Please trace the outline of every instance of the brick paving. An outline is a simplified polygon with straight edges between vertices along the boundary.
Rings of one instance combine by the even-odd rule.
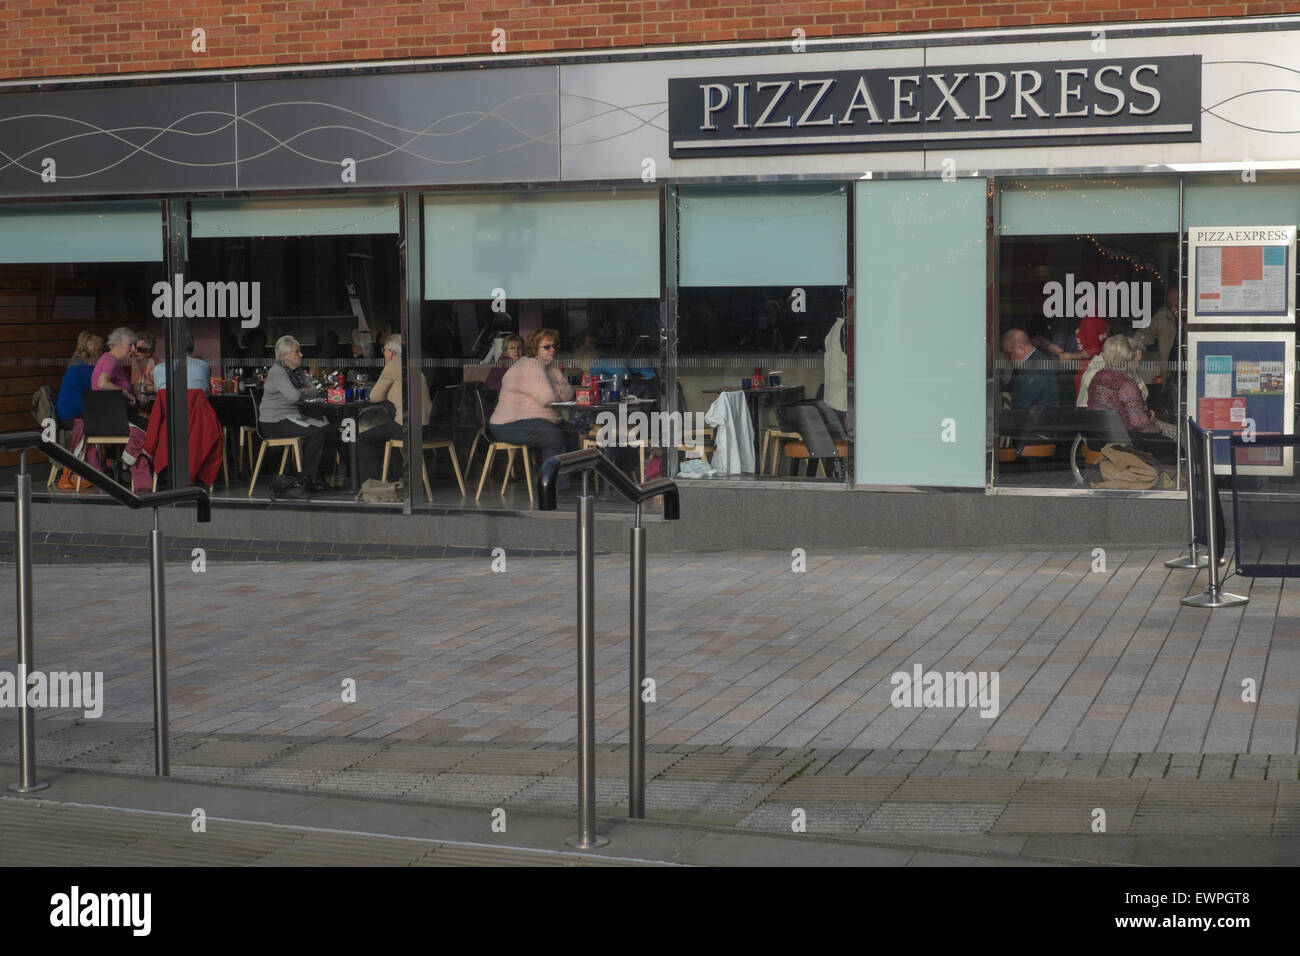
[[[1210,612],[1182,608],[1177,599],[1204,586],[1191,573],[1165,570],[1163,551],[1110,552],[1107,572],[1093,573],[1091,552],[1002,551],[809,554],[807,573],[794,573],[782,553],[656,554],[649,564],[648,672],[656,681],[656,701],[648,705],[647,807],[652,818],[789,833],[794,811],[803,811],[807,832],[858,840],[905,832],[1010,836],[1090,834],[1096,808],[1106,809],[1106,833],[1143,838],[1178,832],[1275,838],[1300,836],[1300,759],[1297,755],[1296,675],[1300,664],[1300,587],[1294,582],[1233,580],[1232,589],[1252,594],[1248,608]],[[559,809],[575,802],[573,559],[515,556],[499,574],[489,559],[256,564],[211,562],[201,575],[184,563],[168,567],[168,612],[174,776],[193,782],[433,803]],[[37,668],[105,672],[104,715],[87,721],[70,711],[39,712],[41,764],[111,774],[151,774],[152,748],[147,568],[125,565],[37,567]],[[604,814],[626,808],[626,558],[606,555],[598,563],[597,635],[598,800]],[[998,714],[982,718],[977,707],[893,707],[891,673],[923,670],[997,672],[1000,686]],[[0,709],[0,765],[16,762],[16,711]],[[0,613],[13,614],[13,590],[2,589]],[[1241,701],[1246,677],[1257,686],[1257,702]],[[0,669],[16,669],[10,648]]]

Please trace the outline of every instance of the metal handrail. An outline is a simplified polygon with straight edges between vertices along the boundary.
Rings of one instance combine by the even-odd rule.
[[[579,834],[566,842],[584,849],[602,845],[609,841],[595,833],[595,768],[594,527],[594,497],[588,492],[591,474],[600,475],[627,500],[637,505],[635,525],[630,529],[629,818],[644,818],[645,769],[645,583],[646,579],[645,530],[641,524],[641,504],[662,494],[665,520],[677,520],[680,516],[679,492],[675,481],[663,477],[639,485],[626,475],[599,449],[584,449],[546,459],[538,479],[539,507],[543,510],[556,510],[556,481],[561,475],[582,474],[582,491],[577,504],[577,549],[578,569],[577,598],[579,629],[578,666],[578,770]]]
[[[187,488],[148,493],[144,498],[137,495],[60,445],[42,440],[42,433],[37,431],[0,434],[0,451],[35,449],[103,491],[112,499],[134,510],[156,508],[193,500],[197,509],[196,520],[201,523],[211,522],[210,495],[201,488]]]
[[[556,480],[563,475],[593,472],[608,481],[613,488],[630,503],[639,504],[659,496],[664,496],[664,520],[679,520],[680,506],[678,489],[675,480],[668,478],[657,478],[640,485],[631,479],[598,449],[592,448],[560,454],[544,461],[538,480],[539,510],[556,510]]]
[[[18,653],[20,672],[25,675],[33,671],[34,619],[34,594],[32,568],[31,476],[27,469],[27,450],[35,449],[105,492],[112,499],[134,510],[152,508],[154,524],[151,534],[150,551],[156,774],[169,775],[168,715],[167,711],[164,543],[158,520],[158,508],[187,501],[195,501],[198,522],[211,521],[210,497],[202,488],[177,489],[138,496],[59,445],[44,440],[40,431],[0,433],[0,450],[20,452],[19,472],[15,479],[15,542],[17,573]],[[32,707],[22,706],[19,723],[20,781],[9,788],[24,793],[44,789],[48,784],[35,780],[36,748]]]

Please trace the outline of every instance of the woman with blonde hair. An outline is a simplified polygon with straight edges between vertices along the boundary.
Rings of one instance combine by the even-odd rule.
[[[1159,433],[1160,429],[1155,422],[1155,415],[1145,404],[1139,384],[1130,373],[1130,364],[1133,358],[1133,351],[1129,339],[1122,335],[1113,335],[1106,339],[1101,353],[1104,365],[1092,378],[1088,388],[1088,408],[1095,410],[1114,410],[1118,412],[1129,432]]]
[[[71,360],[59,388],[55,411],[61,428],[71,431],[75,419],[81,417],[83,408],[82,391],[92,388],[91,379],[93,368],[104,349],[104,340],[100,335],[87,331],[79,333]]]

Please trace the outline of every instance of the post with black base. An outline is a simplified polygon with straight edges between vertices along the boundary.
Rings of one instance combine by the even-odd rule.
[[[629,666],[629,819],[645,819],[645,686],[646,657],[645,636],[646,612],[645,584],[646,580],[646,545],[645,530],[641,524],[641,503],[636,505],[636,523],[630,530],[630,643]]]
[[[1193,466],[1193,456],[1188,454],[1188,492],[1187,490],[1189,543],[1187,554],[1178,557],[1165,562],[1165,568],[1195,570],[1208,566],[1209,562],[1208,556],[1199,552],[1197,541],[1197,518],[1194,500],[1193,483],[1198,479]],[[1185,446],[1190,449],[1193,440],[1190,424],[1190,418],[1184,420],[1183,432],[1185,439]]]
[[[159,776],[169,776],[169,741],[167,683],[164,561],[165,557],[163,536],[159,526],[158,509],[153,511],[154,523],[150,540],[151,599],[152,619],[154,713],[155,723],[155,773]]]
[[[36,780],[36,764],[34,717],[33,708],[26,706],[27,676],[33,670],[34,608],[32,565],[31,493],[31,477],[26,467],[26,451],[20,453],[19,472],[15,480],[15,515],[18,633],[18,664],[21,683],[19,687],[19,723],[20,781],[9,785],[10,790],[21,793],[35,792],[47,788],[49,783]]]
[[[1225,543],[1218,541],[1219,534],[1215,515],[1219,505],[1218,493],[1215,484],[1215,472],[1213,452],[1214,434],[1206,430],[1203,435],[1205,506],[1206,513],[1199,517],[1205,522],[1208,556],[1207,554],[1208,584],[1203,593],[1182,598],[1181,603],[1187,606],[1211,609],[1238,606],[1248,603],[1249,598],[1224,591],[1219,576],[1219,562],[1217,558]]]
[[[582,491],[577,504],[577,551],[578,573],[577,603],[578,619],[578,756],[579,834],[566,840],[568,845],[582,850],[608,845],[608,839],[596,833],[595,812],[595,760],[594,737],[595,711],[594,584],[594,497],[590,490],[590,472],[584,471],[582,475]]]

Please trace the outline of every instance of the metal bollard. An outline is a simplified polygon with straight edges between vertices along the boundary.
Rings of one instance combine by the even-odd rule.
[[[15,518],[17,585],[18,641],[18,662],[21,685],[18,689],[20,696],[19,737],[21,781],[9,785],[9,789],[21,793],[35,792],[47,788],[49,783],[36,780],[36,756],[33,708],[26,706],[27,676],[33,669],[34,615],[31,527],[31,477],[26,468],[26,451],[20,453],[19,473],[15,480]]]
[[[152,622],[154,712],[155,728],[155,775],[166,776],[170,774],[167,684],[164,562],[165,556],[163,537],[159,527],[158,508],[153,508],[154,527],[151,533],[150,546],[151,596]]]
[[[1207,558],[1208,576],[1207,588],[1203,593],[1182,598],[1181,603],[1188,606],[1212,609],[1216,608],[1238,606],[1248,603],[1248,597],[1223,591],[1219,576],[1219,563],[1216,559],[1219,548],[1217,523],[1214,519],[1214,508],[1217,492],[1215,485],[1215,474],[1213,452],[1214,433],[1206,431],[1204,435],[1204,450],[1206,465],[1204,480],[1208,514],[1201,516],[1205,522],[1209,554]]]
[[[594,497],[589,491],[590,472],[585,470],[582,474],[582,490],[577,507],[578,520],[577,545],[578,577],[577,599],[579,624],[578,645],[578,767],[579,834],[566,840],[568,845],[581,849],[589,849],[605,845],[610,841],[595,832],[595,700],[594,568]]]
[[[643,694],[646,666],[645,630],[646,624],[646,543],[645,530],[641,525],[641,504],[637,503],[636,525],[630,529],[630,608],[629,715],[629,819],[645,819],[645,703]]]
[[[1207,556],[1200,553],[1196,538],[1196,518],[1193,488],[1194,477],[1192,474],[1191,455],[1188,459],[1188,490],[1187,488],[1189,543],[1187,554],[1165,562],[1165,568],[1195,570],[1208,566],[1209,560]],[[1185,417],[1182,431],[1184,442],[1190,449],[1191,443],[1191,429]]]

